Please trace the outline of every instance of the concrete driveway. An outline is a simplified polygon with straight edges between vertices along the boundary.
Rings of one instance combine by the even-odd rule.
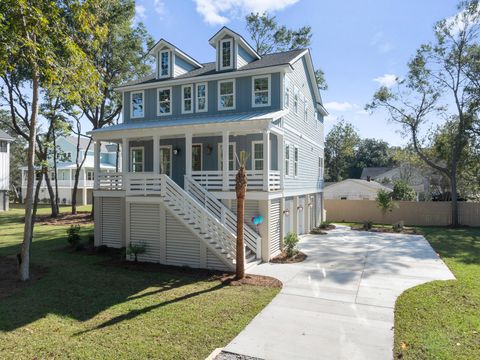
[[[308,255],[307,261],[297,264],[261,264],[249,270],[249,273],[272,276],[281,280],[284,286],[280,293],[224,350],[230,352],[265,359],[392,359],[394,310],[395,300],[406,289],[429,281],[454,279],[453,275],[424,238],[417,235],[384,234],[353,231],[346,227],[339,227],[325,235],[305,235],[300,242],[300,249]]]

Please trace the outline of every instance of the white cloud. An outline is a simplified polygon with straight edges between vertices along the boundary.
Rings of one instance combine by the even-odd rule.
[[[135,5],[135,21],[137,22],[142,21],[146,19],[146,9],[144,5],[138,4],[139,5]]]
[[[456,14],[450,17],[445,20],[445,24],[451,31],[453,35],[458,35],[462,31],[464,31],[466,27],[470,27],[474,24],[480,24],[480,7],[474,12],[470,12],[465,9],[462,10]]]
[[[348,102],[339,102],[333,101],[324,104],[325,108],[329,111],[345,111],[353,109],[355,106],[355,105]]]
[[[394,74],[385,74],[381,76],[373,79],[373,81],[374,81],[378,83],[382,86],[390,87],[394,85],[398,82],[398,77]]]
[[[165,4],[164,0],[154,0],[154,8],[157,14],[161,16],[162,17],[166,15],[167,13]]]
[[[300,1],[298,0],[195,0],[197,12],[201,14],[205,22],[212,25],[223,25],[229,22],[230,18],[239,14],[243,15],[250,12],[269,12],[281,10]]]

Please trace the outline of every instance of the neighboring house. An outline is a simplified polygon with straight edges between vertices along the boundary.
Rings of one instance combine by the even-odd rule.
[[[357,179],[347,179],[339,182],[326,184],[324,191],[324,199],[351,200],[375,200],[379,190],[384,190],[390,192],[393,190],[377,182]]]
[[[57,166],[57,174],[54,173],[53,162],[53,157],[49,158],[50,166],[49,178],[54,192],[55,190],[55,176],[58,182],[58,197],[61,204],[71,204],[75,178],[77,146],[77,137],[73,136],[57,138],[58,157]],[[91,204],[93,191],[94,179],[94,157],[93,144],[89,149],[83,166],[80,172],[79,180],[77,190],[77,204],[82,205]],[[115,172],[116,166],[116,145],[113,149],[108,145],[103,145],[101,149],[101,156],[100,169],[106,172]],[[35,185],[43,176],[39,197],[40,202],[45,202],[50,200],[44,175],[37,171]],[[88,144],[89,140],[81,137],[80,142],[79,162],[83,160]],[[22,197],[25,201],[27,182],[27,167],[22,167]]]
[[[8,134],[1,130],[0,131],[0,211],[7,211],[9,206],[9,200],[8,195],[10,180],[10,142],[14,140]]]
[[[116,89],[123,97],[123,123],[92,131],[95,147],[97,167],[99,150],[102,142],[115,142],[122,147],[122,172],[117,174],[98,174],[95,190],[95,244],[120,247],[141,243],[146,245],[146,252],[138,257],[142,260],[174,265],[219,269],[234,269],[236,249],[236,208],[235,177],[238,167],[237,158],[241,149],[250,153],[247,163],[248,185],[245,209],[245,241],[248,260],[268,260],[280,252],[284,235],[290,232],[307,233],[323,219],[323,161],[324,131],[323,118],[326,114],[315,80],[314,69],[309,50],[297,50],[261,56],[237,33],[224,27],[208,41],[215,50],[215,61],[202,64],[162,38],[149,52],[156,57],[155,73],[144,79],[128,83]]]

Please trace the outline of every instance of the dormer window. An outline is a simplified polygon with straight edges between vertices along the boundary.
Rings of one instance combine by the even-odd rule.
[[[160,54],[160,61],[159,77],[168,77],[170,74],[170,53],[167,49],[166,51],[161,51]]]
[[[228,40],[224,40],[220,41],[220,70],[228,69],[232,69],[233,67],[233,43],[232,39],[226,39]]]

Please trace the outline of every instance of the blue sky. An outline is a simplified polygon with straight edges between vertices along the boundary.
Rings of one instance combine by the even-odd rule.
[[[136,21],[142,21],[155,40],[165,38],[202,63],[214,60],[214,50],[207,41],[223,24],[247,37],[245,30],[244,15],[251,11],[268,11],[277,16],[279,23],[295,28],[309,24],[313,31],[311,50],[315,66],[323,69],[330,88],[322,93],[323,101],[331,115],[325,121],[327,132],[339,117],[343,117],[355,125],[362,137],[371,137],[383,139],[394,145],[402,145],[407,142],[398,132],[399,126],[387,122],[386,114],[380,113],[369,115],[363,109],[366,103],[370,101],[375,90],[382,84],[390,85],[396,76],[402,77],[406,72],[406,64],[420,44],[433,40],[433,26],[437,20],[455,15],[458,2],[453,0],[259,0],[136,0]]]

